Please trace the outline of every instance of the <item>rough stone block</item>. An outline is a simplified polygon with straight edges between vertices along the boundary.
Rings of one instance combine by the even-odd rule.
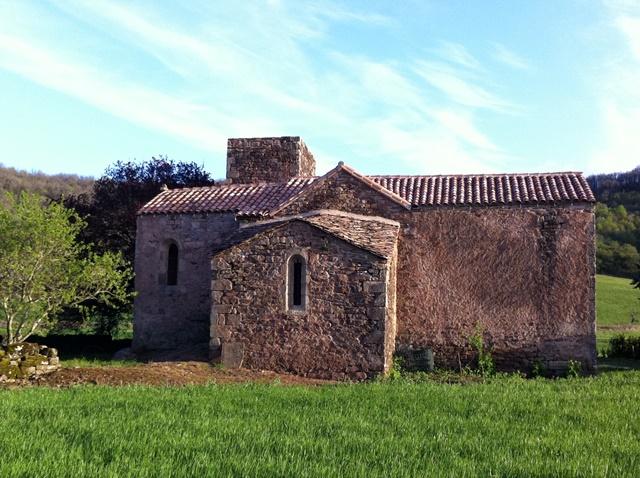
[[[212,290],[215,291],[223,291],[232,290],[233,285],[231,281],[227,279],[220,279],[212,281]]]
[[[363,286],[365,292],[369,292],[380,293],[385,292],[386,288],[386,286],[385,282],[375,281],[366,281],[368,282],[364,282]]]
[[[239,342],[234,342],[230,343],[222,343],[222,362],[225,367],[232,368],[238,368],[242,367],[244,356],[244,345]]]

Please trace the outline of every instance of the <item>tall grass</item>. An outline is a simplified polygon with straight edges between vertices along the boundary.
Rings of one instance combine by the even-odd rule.
[[[640,400],[640,372],[617,372],[594,378],[550,381],[501,378],[482,384],[466,385],[377,383],[310,388],[269,385],[241,385],[170,388],[125,387],[121,388],[83,387],[61,390],[36,388],[0,392],[0,476],[24,477],[101,476],[123,477],[236,476],[348,476],[371,477],[456,476],[636,476],[640,466],[640,424],[637,411]]]

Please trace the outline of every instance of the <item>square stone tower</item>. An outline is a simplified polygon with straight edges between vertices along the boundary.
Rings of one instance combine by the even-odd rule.
[[[227,180],[231,183],[238,184],[276,182],[285,182],[296,177],[310,177],[315,176],[316,163],[314,157],[300,137],[296,136],[287,136],[283,137],[245,138],[229,138],[227,150]]]

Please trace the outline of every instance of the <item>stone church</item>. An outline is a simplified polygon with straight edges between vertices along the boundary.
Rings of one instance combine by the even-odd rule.
[[[142,352],[207,346],[212,360],[221,360],[225,366],[269,370],[330,379],[364,379],[388,372],[394,355],[404,356],[408,363],[422,363],[420,357],[433,356],[437,367],[461,367],[474,361],[470,338],[481,334],[499,369],[528,371],[535,363],[551,371],[562,371],[570,360],[580,361],[586,371],[595,368],[595,259],[594,196],[581,172],[434,176],[367,176],[342,163],[324,175],[316,177],[314,156],[299,137],[228,139],[227,180],[211,187],[165,190],[140,209],[137,222],[134,350]]]

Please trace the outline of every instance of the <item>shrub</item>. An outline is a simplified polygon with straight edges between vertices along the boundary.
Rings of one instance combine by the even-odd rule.
[[[485,346],[484,339],[483,328],[479,325],[478,325],[473,335],[469,337],[469,342],[472,347],[477,353],[477,371],[481,376],[486,377],[495,375],[495,365],[489,348]]]
[[[567,376],[571,378],[576,378],[582,375],[582,364],[580,361],[574,360],[568,360]]]
[[[640,336],[632,336],[620,334],[611,338],[609,342],[609,351],[608,353],[609,357],[618,357],[640,359]]]
[[[535,378],[541,377],[545,376],[548,373],[544,364],[541,360],[536,360],[533,364],[531,372],[531,376]]]

